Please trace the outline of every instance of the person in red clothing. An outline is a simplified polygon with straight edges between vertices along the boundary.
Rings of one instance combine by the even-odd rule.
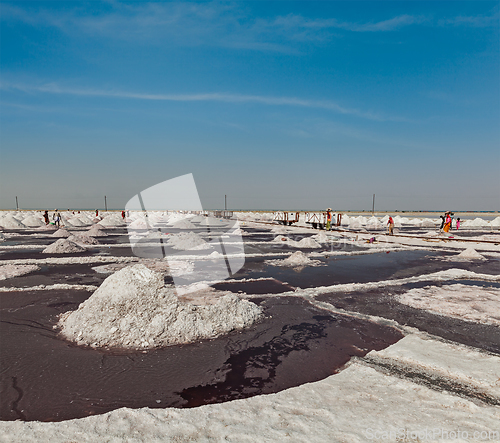
[[[393,235],[394,223],[393,217],[389,216],[388,223],[389,235]]]

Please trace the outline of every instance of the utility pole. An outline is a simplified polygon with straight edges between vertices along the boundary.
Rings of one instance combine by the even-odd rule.
[[[16,200],[16,210],[19,210],[18,199],[17,195],[15,198]]]
[[[225,195],[225,202],[224,209],[227,210],[227,195]]]
[[[375,194],[373,194],[372,210],[372,215],[374,215],[375,201]]]
[[[107,211],[107,198],[108,197],[104,196],[105,208],[106,213]]]

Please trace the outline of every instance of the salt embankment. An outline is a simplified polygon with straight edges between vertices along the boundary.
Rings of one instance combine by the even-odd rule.
[[[76,253],[85,251],[85,248],[65,238],[61,238],[47,247],[41,252],[46,253],[54,253],[58,254],[69,253]]]
[[[212,304],[200,305],[184,302],[179,299],[173,286],[165,286],[163,273],[152,271],[141,263],[118,271],[107,278],[88,300],[82,303],[77,310],[62,314],[58,323],[63,337],[78,344],[94,347],[140,349],[152,348],[192,342],[202,339],[214,338],[233,330],[247,327],[261,317],[263,311],[256,305],[246,300],[240,300],[235,294],[217,291],[217,300]]]

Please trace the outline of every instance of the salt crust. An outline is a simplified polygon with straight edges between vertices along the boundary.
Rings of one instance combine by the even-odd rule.
[[[249,326],[261,316],[262,310],[256,305],[227,292],[219,292],[217,302],[211,305],[201,306],[183,302],[177,297],[174,287],[164,285],[163,274],[149,270],[142,263],[122,269],[108,277],[91,297],[81,304],[77,310],[62,314],[58,324],[64,337],[79,344],[94,347],[140,349],[160,347],[191,342],[202,339],[213,338],[231,331]]]
[[[0,265],[0,280],[3,280],[24,275],[40,269],[40,267],[36,265],[15,265],[10,264],[6,265]]]
[[[42,252],[45,253],[54,253],[58,254],[65,253],[76,253],[85,251],[85,249],[79,245],[69,240],[64,238],[60,238],[60,239],[45,248]]]
[[[422,309],[435,314],[457,318],[463,320],[500,326],[500,289],[496,288],[488,288],[458,284],[453,284],[440,287],[432,286],[428,286],[424,288],[415,288],[401,295],[396,296],[399,302],[418,309]]]
[[[470,400],[414,383],[410,380],[388,375],[355,361],[341,372],[323,380],[288,389],[275,394],[261,395],[245,399],[193,408],[139,409],[122,408],[102,415],[56,423],[9,421],[1,422],[0,427],[4,440],[10,442],[24,441],[28,442],[49,441],[55,443],[73,441],[85,442],[108,441],[160,442],[181,441],[207,442],[212,441],[264,442],[287,441],[302,443],[326,443],[337,442],[364,443],[368,441],[466,441],[461,439],[433,438],[381,438],[383,431],[395,433],[402,429],[409,432],[441,430],[445,432],[459,431],[468,433],[470,442],[475,431],[479,433],[498,430],[500,411],[498,407],[478,404]],[[411,364],[421,364],[431,375],[443,369],[464,381],[464,376],[474,378],[486,360],[478,357],[477,352],[465,347],[458,347],[426,339],[421,351],[405,338],[396,344],[394,355],[385,355],[389,360],[397,363],[400,358],[412,359]],[[488,365],[500,368],[500,359],[494,355]],[[372,437],[375,431],[379,432],[377,440]],[[430,361],[426,351],[435,357]],[[483,379],[482,385],[493,383]]]

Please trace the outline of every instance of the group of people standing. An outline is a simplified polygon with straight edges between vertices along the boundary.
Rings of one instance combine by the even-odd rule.
[[[326,217],[326,230],[331,230],[332,226],[332,219],[333,215],[332,210],[331,208],[327,208]],[[339,213],[337,214],[336,225],[337,227],[341,225],[342,215],[343,214]]]
[[[60,213],[57,208],[56,210],[55,208],[53,216],[53,221],[55,226],[59,227],[62,220],[62,218]],[[48,210],[45,210],[44,215],[43,213],[44,220],[47,226],[50,222]]]
[[[454,215],[452,212],[448,211],[445,214],[440,216],[441,220],[440,230],[441,230],[445,232],[449,232],[452,228],[453,217]],[[458,230],[460,226],[460,222],[461,222],[460,218],[457,218],[456,223],[456,229]]]

